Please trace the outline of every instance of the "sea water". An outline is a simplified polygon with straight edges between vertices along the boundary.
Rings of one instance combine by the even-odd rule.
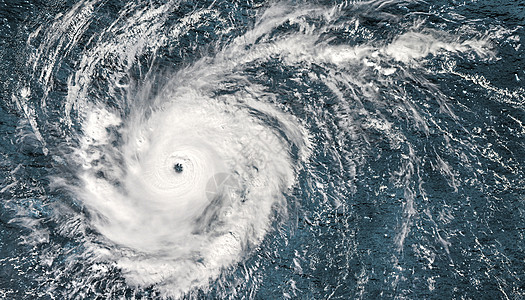
[[[518,1],[133,1],[100,0],[68,1],[6,1],[0,1],[0,297],[7,299],[428,299],[522,299],[525,295],[524,206],[525,66],[525,3]]]

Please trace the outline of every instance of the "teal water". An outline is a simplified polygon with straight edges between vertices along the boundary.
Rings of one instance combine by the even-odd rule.
[[[11,299],[428,299],[522,299],[525,295],[524,206],[525,64],[525,3],[518,1],[236,1],[0,1],[0,298]]]

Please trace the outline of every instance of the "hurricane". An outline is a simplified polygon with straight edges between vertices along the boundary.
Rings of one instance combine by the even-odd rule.
[[[0,149],[0,296],[9,299],[517,299],[524,295],[524,170],[525,100],[522,40],[525,36],[523,4],[492,1],[213,1],[141,1],[83,0],[71,1],[0,3],[1,64]]]

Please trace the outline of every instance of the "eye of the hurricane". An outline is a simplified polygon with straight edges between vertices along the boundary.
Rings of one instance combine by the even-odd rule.
[[[173,168],[175,169],[173,170],[177,173],[182,173],[183,171],[183,165],[180,163],[176,163]]]

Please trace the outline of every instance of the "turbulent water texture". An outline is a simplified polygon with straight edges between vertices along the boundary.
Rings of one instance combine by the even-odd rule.
[[[0,1],[0,135],[0,297],[8,299],[155,298],[308,299],[520,299],[525,297],[525,191],[524,187],[525,143],[525,53],[522,44],[525,34],[525,5],[519,1],[314,1],[169,1],[59,0],[55,1]]]

